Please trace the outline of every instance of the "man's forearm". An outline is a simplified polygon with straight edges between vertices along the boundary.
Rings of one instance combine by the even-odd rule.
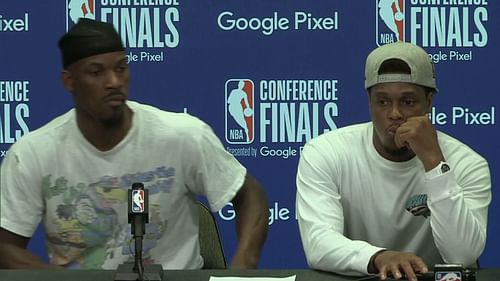
[[[45,262],[37,256],[25,249],[11,244],[4,243],[0,243],[0,268],[11,269],[51,269],[62,268],[57,266],[49,264]]]
[[[489,183],[482,185],[477,184],[474,189],[474,193],[475,198],[466,199],[465,192],[471,193],[458,186],[451,174],[447,174],[432,180],[434,186],[442,187],[442,191],[436,188],[429,190],[428,194],[430,198],[428,202],[429,208],[431,212],[430,222],[435,242],[445,262],[454,263],[462,263],[466,265],[474,264],[484,248],[486,239],[487,209],[488,203],[490,202]]]
[[[473,214],[463,202],[457,203],[444,201],[451,201],[451,199],[446,199],[437,203],[443,205],[439,207],[449,207],[446,212],[442,212],[431,206],[431,225],[434,238],[436,245],[439,250],[444,261],[450,263],[462,263],[467,266],[474,264],[484,248],[486,240],[486,228],[475,218]]]
[[[268,206],[266,197],[263,191],[253,178],[247,177],[246,184],[242,188],[241,192],[234,201],[236,209],[236,229],[238,237],[238,246],[232,262],[232,267],[237,268],[256,268],[260,257],[260,253],[267,236],[268,222]]]
[[[233,262],[233,267],[241,267],[256,268],[260,256],[261,250],[267,235],[267,217],[260,212],[258,214],[246,211],[247,214],[240,214],[241,217],[237,217],[236,221],[238,238],[239,241]]]

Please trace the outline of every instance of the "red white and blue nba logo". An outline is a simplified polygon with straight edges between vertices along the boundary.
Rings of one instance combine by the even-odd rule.
[[[456,272],[436,272],[435,275],[435,281],[462,281],[462,273],[458,271]]]
[[[398,41],[405,41],[405,0],[375,0],[377,5],[376,6],[376,41],[379,46],[389,43],[392,43]]]
[[[249,144],[253,142],[254,138],[254,85],[252,81],[248,79],[228,79],[225,84],[225,100],[226,104],[225,109],[225,135],[227,143],[236,144]]]
[[[145,211],[145,207],[144,202],[145,194],[144,190],[132,190],[132,206],[131,211],[134,213],[142,213]]]
[[[70,30],[68,29],[77,22],[79,18],[83,18],[96,19],[96,11],[95,0],[66,0],[66,30]]]

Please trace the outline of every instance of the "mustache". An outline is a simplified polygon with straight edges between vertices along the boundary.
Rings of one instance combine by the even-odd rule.
[[[113,90],[113,91],[108,93],[105,97],[105,99],[113,98],[119,96],[123,97],[124,98],[126,97],[125,93],[123,91],[119,90]]]

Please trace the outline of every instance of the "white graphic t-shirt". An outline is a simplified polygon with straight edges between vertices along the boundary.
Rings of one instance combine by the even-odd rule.
[[[127,261],[133,261],[134,247],[127,215],[127,190],[136,182],[141,182],[149,192],[149,221],[143,243],[143,256],[145,263],[160,263],[166,269],[183,269],[200,268],[204,262],[199,254],[197,209],[195,202],[197,195],[206,195],[212,211],[217,211],[232,199],[244,182],[246,170],[234,157],[225,150],[208,125],[196,118],[186,114],[166,112],[153,107],[129,101],[128,105],[134,113],[132,128],[124,139],[110,151],[99,151],[86,140],[77,128],[74,109],[60,116],[41,128],[26,135],[11,147],[1,166],[1,227],[25,237],[31,237],[39,223],[43,223],[47,239],[47,246],[51,263],[71,268],[96,268],[115,269],[118,265]]]

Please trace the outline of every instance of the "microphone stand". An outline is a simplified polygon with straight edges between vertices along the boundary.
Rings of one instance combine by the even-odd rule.
[[[159,281],[163,280],[163,269],[161,264],[143,264],[142,255],[143,237],[145,233],[145,224],[149,222],[148,207],[148,190],[145,190],[142,183],[133,183],[132,189],[128,190],[128,221],[131,225],[131,233],[135,243],[134,263],[127,262],[118,266],[114,280],[117,281]],[[138,192],[142,194],[143,206],[137,209],[135,204],[133,202],[134,194]]]
[[[142,256],[142,249],[143,235],[145,232],[145,222],[141,216],[134,216],[132,226],[131,224],[133,236],[135,242],[135,246],[134,265],[133,271],[138,273],[138,281],[144,281],[143,263]]]

